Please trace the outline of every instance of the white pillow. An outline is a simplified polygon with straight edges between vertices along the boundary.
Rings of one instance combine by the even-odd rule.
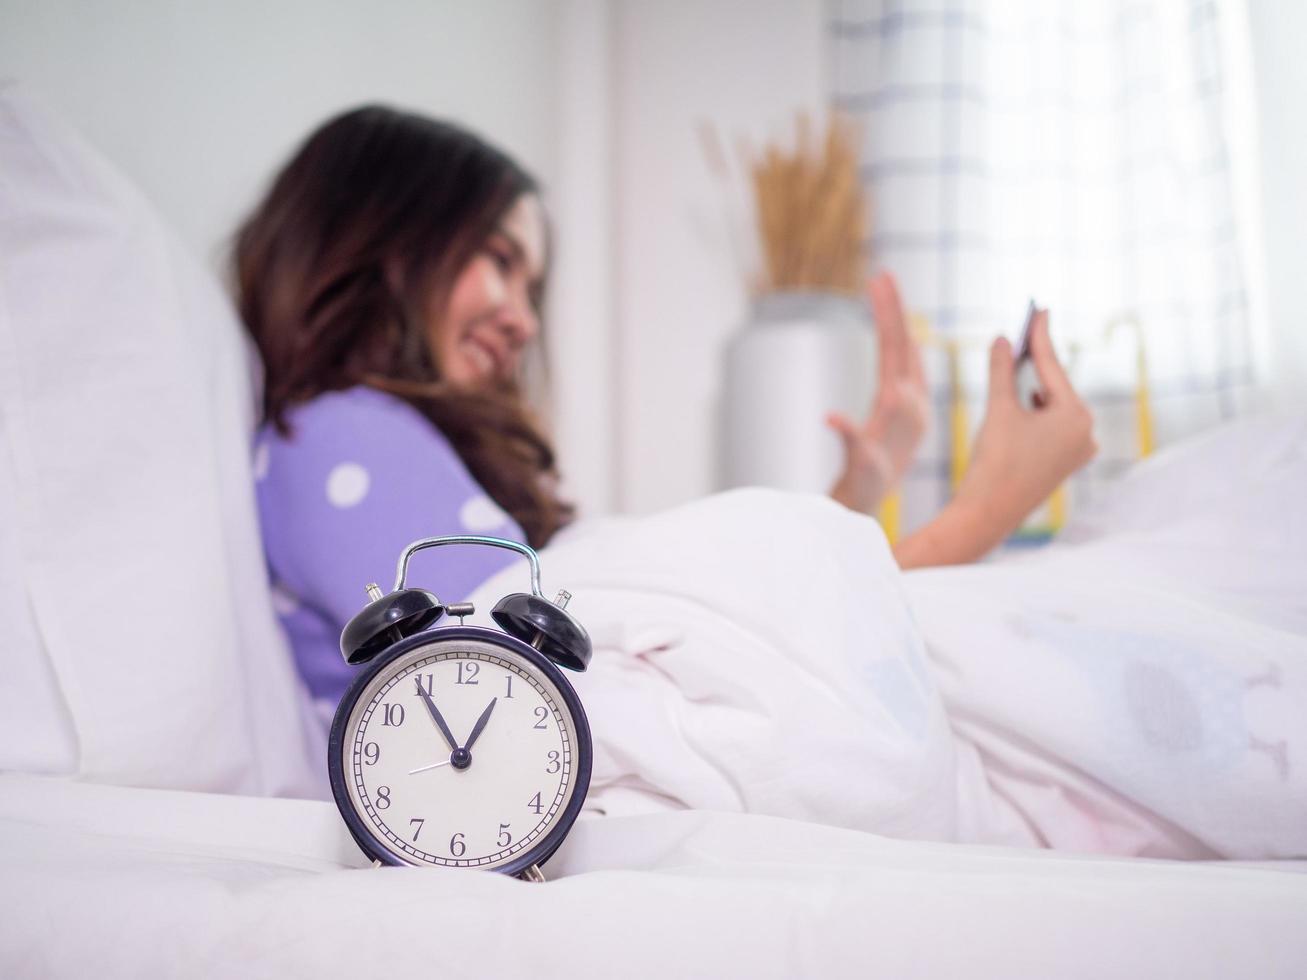
[[[105,161],[14,87],[0,88],[0,526],[5,530],[0,555],[6,682],[0,689],[0,716],[12,724],[0,744],[0,769],[73,773],[90,780],[145,786],[257,793],[320,793],[319,764],[306,721],[304,699],[271,610],[253,503],[248,451],[252,409],[244,344],[237,321],[216,284],[181,247],[144,199]]]

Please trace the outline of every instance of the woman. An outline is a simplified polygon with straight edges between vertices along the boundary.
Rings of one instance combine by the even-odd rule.
[[[374,106],[338,116],[313,133],[288,164],[237,236],[235,259],[240,311],[265,363],[264,424],[256,450],[259,505],[278,607],[307,687],[322,706],[332,710],[352,675],[337,652],[339,631],[363,600],[359,582],[389,580],[398,551],[414,539],[444,533],[485,532],[543,546],[573,515],[557,493],[554,455],[518,386],[522,357],[540,335],[540,306],[549,267],[546,224],[534,180],[507,156],[458,127]],[[1035,361],[1048,395],[1041,410],[1027,413],[1017,403],[1010,346],[1001,338],[992,347],[989,405],[970,470],[953,503],[931,524],[904,540],[895,552],[904,567],[973,560],[988,551],[1093,452],[1089,417],[1055,359],[1042,313],[1032,334]],[[861,424],[837,414],[826,420],[845,442],[846,466],[831,495],[845,505],[869,514],[909,467],[927,421],[927,398],[919,351],[909,338],[895,283],[883,274],[869,284],[880,346],[880,384],[871,415]],[[420,575],[442,599],[461,599],[513,557],[507,552],[470,548],[459,563],[437,562]]]

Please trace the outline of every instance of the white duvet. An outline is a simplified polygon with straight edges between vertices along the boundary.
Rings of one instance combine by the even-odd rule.
[[[593,633],[594,666],[575,681],[593,719],[597,758],[589,805],[609,814],[683,807],[768,814],[907,838],[1052,846],[1067,850],[1173,857],[1307,857],[1307,633],[1301,604],[1257,599],[1307,594],[1307,538],[1297,489],[1307,483],[1307,427],[1298,421],[1278,424],[1257,465],[1243,467],[1240,484],[1192,501],[1187,513],[1173,494],[1169,511],[1145,531],[1124,530],[997,565],[899,574],[877,525],[823,499],[755,490],[718,495],[656,516],[583,528],[546,551],[547,579],[574,592],[572,608]],[[1229,459],[1229,445],[1195,446],[1135,476],[1159,491],[1174,483],[1178,464]],[[478,590],[481,605],[522,586],[524,572],[515,568]],[[1259,422],[1232,429],[1224,441],[1247,445]],[[1267,531],[1262,517],[1275,506],[1286,521]],[[1230,483],[1213,473],[1206,485]]]

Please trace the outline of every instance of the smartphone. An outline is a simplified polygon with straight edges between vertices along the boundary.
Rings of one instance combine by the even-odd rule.
[[[1037,310],[1035,301],[1031,299],[1022,333],[1016,349],[1015,368],[1015,375],[1018,399],[1023,408],[1032,409],[1040,408],[1046,402],[1037,371],[1033,360],[1031,348],[1031,335]]]

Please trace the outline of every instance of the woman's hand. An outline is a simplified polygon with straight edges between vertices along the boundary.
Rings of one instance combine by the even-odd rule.
[[[952,501],[938,517],[896,547],[896,557],[904,568],[972,561],[984,555],[1017,527],[1064,480],[1091,459],[1096,451],[1091,413],[1074,390],[1052,348],[1046,310],[1037,312],[1031,335],[1032,355],[1043,393],[1039,406],[1029,411],[1019,403],[1011,345],[1002,337],[991,345],[987,410],[965,475]]]
[[[1090,460],[1096,452],[1092,415],[1072,386],[1053,349],[1049,334],[1047,310],[1037,312],[1031,335],[1031,352],[1043,394],[1039,407],[1027,411],[1018,400],[1012,349],[1004,337],[996,340],[990,348],[988,407],[974,446],[970,463],[955,498],[983,514],[992,522],[996,541],[1017,528],[1065,479]]]
[[[928,422],[930,409],[919,347],[910,336],[896,282],[887,271],[869,280],[868,293],[873,310],[878,350],[878,385],[871,413],[860,425],[841,413],[828,414],[826,424],[842,437],[845,453],[845,468],[829,494],[843,505],[860,512],[872,513],[883,498],[898,485],[911,464]]]

